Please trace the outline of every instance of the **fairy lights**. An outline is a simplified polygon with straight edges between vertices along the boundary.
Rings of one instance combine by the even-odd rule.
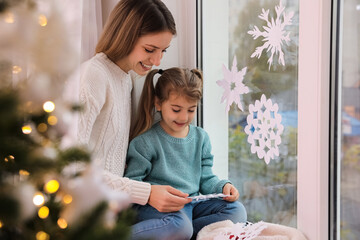
[[[42,133],[47,131],[48,128],[47,124],[43,123],[41,123],[37,126],[37,130]]]
[[[38,211],[38,216],[42,219],[44,219],[48,217],[49,213],[49,208],[45,206],[42,206]]]
[[[32,129],[30,125],[24,125],[22,128],[22,132],[25,134],[30,134],[32,131]]]
[[[5,15],[5,17],[4,21],[7,23],[14,23],[15,22],[15,18],[13,13],[9,12]]]
[[[29,176],[30,174],[28,171],[20,169],[19,171],[19,175],[24,176]]]
[[[59,187],[60,186],[58,181],[54,180],[52,180],[48,181],[45,185],[44,188],[46,192],[51,194],[52,193],[56,193],[54,192],[58,191]]]
[[[45,200],[44,196],[41,192],[37,192],[34,196],[33,199],[33,203],[37,206],[42,206],[40,205],[44,204]]]
[[[22,68],[20,66],[14,65],[12,69],[13,74],[17,74],[21,72],[22,70]]]
[[[43,231],[39,231],[36,235],[36,240],[49,240],[50,238],[49,234],[47,234],[47,233]]]
[[[55,107],[55,104],[51,101],[46,101],[43,105],[43,107],[44,111],[49,113],[54,111]]]
[[[63,198],[63,203],[66,204],[70,204],[72,201],[72,196],[68,194],[66,194]]]
[[[45,27],[47,24],[47,19],[45,15],[41,14],[40,14],[38,18],[38,24],[39,22],[40,26]]]
[[[56,125],[58,121],[57,117],[55,116],[49,116],[47,122],[48,120],[48,124],[51,125]]]
[[[66,220],[62,218],[59,218],[57,222],[58,226],[62,229],[68,228],[67,227],[68,225]]]

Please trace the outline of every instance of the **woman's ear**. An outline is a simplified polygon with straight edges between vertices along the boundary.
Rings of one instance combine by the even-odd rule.
[[[155,104],[155,107],[156,111],[161,111],[161,103],[158,97],[155,96],[155,102],[154,100]]]

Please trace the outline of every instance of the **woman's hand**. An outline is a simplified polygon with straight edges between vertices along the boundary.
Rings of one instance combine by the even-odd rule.
[[[188,199],[188,194],[182,192],[170,186],[156,185],[151,185],[151,189],[150,196],[148,202],[148,204],[155,208],[156,209],[160,212],[173,212],[178,211],[183,208],[185,204],[191,202],[191,199]]]
[[[227,197],[222,198],[227,201],[232,202],[236,201],[239,197],[239,193],[237,189],[231,184],[230,183],[226,183],[223,188],[223,194],[227,195],[231,195],[228,197]]]

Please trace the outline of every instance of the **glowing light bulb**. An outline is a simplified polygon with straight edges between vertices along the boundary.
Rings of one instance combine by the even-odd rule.
[[[41,123],[37,126],[37,130],[40,132],[46,132],[48,127],[47,128],[47,124],[43,123]]]
[[[70,204],[72,201],[72,196],[68,194],[66,194],[63,198],[64,205],[65,204]]]
[[[12,70],[13,74],[17,74],[21,72],[22,70],[23,69],[19,66],[14,65]]]
[[[58,120],[56,116],[49,116],[48,119],[48,124],[51,125],[56,125]]]
[[[3,226],[3,223],[0,219],[0,230]]]
[[[58,226],[62,229],[68,228],[67,227],[68,225],[65,219],[61,218],[59,218],[57,222]]]
[[[56,180],[51,180],[46,183],[44,189],[45,187],[45,191],[51,194],[51,193],[55,193],[59,188],[59,186],[60,186],[58,181]]]
[[[43,104],[43,108],[45,112],[53,112],[55,108],[55,104],[51,101],[47,101]]]
[[[28,171],[24,170],[20,169],[22,170],[19,170],[19,175],[24,176],[29,176],[30,174]]]
[[[8,12],[5,17],[5,22],[8,23],[14,23],[15,22],[15,18],[13,13],[9,12]]]
[[[34,196],[33,199],[33,203],[37,206],[41,206],[43,203],[44,205],[45,199],[42,193],[41,192],[37,192]]]
[[[39,22],[40,26],[45,27],[47,24],[47,19],[45,15],[41,14],[40,14],[38,18],[38,24]]]
[[[7,162],[14,162],[15,157],[11,155],[7,155],[9,156],[5,157],[4,161]]]
[[[49,214],[49,208],[45,206],[42,206],[38,211],[38,216],[43,219],[47,218]]]
[[[30,125],[24,125],[22,128],[22,132],[25,134],[30,134],[32,131],[32,129]]]
[[[39,231],[36,235],[36,240],[49,240],[50,238],[48,233],[47,235],[47,233],[43,231]]]

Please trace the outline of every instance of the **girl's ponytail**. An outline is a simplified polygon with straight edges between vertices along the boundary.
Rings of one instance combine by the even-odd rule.
[[[154,106],[155,92],[154,88],[153,79],[155,74],[163,70],[154,69],[148,73],[145,80],[143,90],[139,102],[135,122],[132,126],[130,133],[130,142],[134,138],[147,130],[151,127],[153,123],[154,111]]]

